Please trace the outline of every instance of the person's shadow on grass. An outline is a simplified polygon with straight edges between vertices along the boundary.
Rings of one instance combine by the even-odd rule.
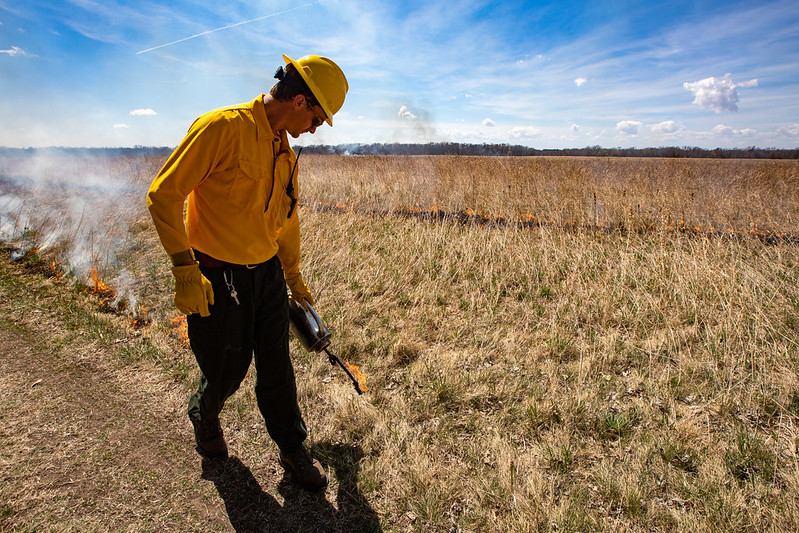
[[[225,461],[213,460],[202,460],[202,478],[213,482],[224,502],[230,523],[237,532],[281,533],[286,531],[327,533],[348,532],[378,533],[382,531],[377,515],[357,487],[359,465],[364,452],[358,447],[341,444],[319,443],[313,449],[314,454],[326,468],[331,478],[331,483],[337,483],[337,509],[326,500],[324,491],[317,493],[309,493],[294,483],[290,473],[285,473],[277,488],[285,500],[282,506],[272,495],[264,491],[249,469],[236,457],[231,457]]]

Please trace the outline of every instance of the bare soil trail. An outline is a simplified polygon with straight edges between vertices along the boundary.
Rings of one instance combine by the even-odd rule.
[[[5,488],[1,524],[6,527],[25,529],[125,530],[190,529],[204,526],[217,531],[225,530],[225,512],[199,475],[199,462],[193,455],[187,430],[177,423],[175,401],[167,387],[152,376],[110,368],[103,364],[102,354],[64,349],[57,353],[42,350],[23,334],[3,329],[0,333],[0,440],[4,443],[0,452],[0,477]]]
[[[47,279],[25,279],[29,274],[15,272],[6,264],[0,268],[0,450],[0,531],[364,531],[362,507],[355,516],[344,511],[348,500],[348,475],[340,469],[326,493],[309,494],[295,487],[267,449],[255,454],[234,444],[227,462],[203,462],[193,449],[193,435],[185,414],[186,386],[171,379],[153,363],[128,365],[109,352],[128,339],[103,339],[103,329],[79,328],[63,311],[83,315],[88,312]],[[332,460],[347,452],[332,445],[325,451]],[[34,281],[41,287],[24,287]],[[327,466],[335,474],[335,463]]]

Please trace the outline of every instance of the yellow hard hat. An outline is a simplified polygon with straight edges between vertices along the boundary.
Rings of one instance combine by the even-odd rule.
[[[343,105],[348,88],[348,83],[342,70],[330,59],[316,55],[307,55],[295,61],[283,53],[283,58],[287,64],[292,64],[299,73],[323,109],[327,117],[326,122],[332,127],[332,117]]]

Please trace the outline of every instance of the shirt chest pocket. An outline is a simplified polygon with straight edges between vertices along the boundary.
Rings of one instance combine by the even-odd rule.
[[[244,211],[251,212],[256,211],[264,213],[272,187],[272,167],[244,160],[240,160],[234,176],[233,182],[229,191],[229,200],[232,205]]]

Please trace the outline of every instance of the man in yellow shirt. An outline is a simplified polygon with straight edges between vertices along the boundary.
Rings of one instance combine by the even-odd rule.
[[[148,206],[161,241],[172,262],[175,279],[175,304],[187,317],[190,344],[202,373],[198,389],[189,401],[188,414],[194,427],[197,450],[205,459],[227,458],[228,452],[219,419],[224,403],[239,387],[254,357],[257,376],[255,388],[257,402],[270,435],[279,447],[279,461],[307,490],[320,490],[327,485],[327,475],[302,444],[308,434],[297,402],[295,378],[289,354],[287,284],[295,301],[314,303],[300,272],[300,233],[297,209],[297,158],[287,138],[312,133],[325,122],[332,126],[332,117],[342,106],[349,86],[341,69],[330,59],[313,55],[294,60],[284,55],[286,66],[279,68],[275,76],[279,80],[268,93],[250,102],[214,110],[199,117],[154,180],[147,194]],[[187,199],[185,224],[182,210]]]

